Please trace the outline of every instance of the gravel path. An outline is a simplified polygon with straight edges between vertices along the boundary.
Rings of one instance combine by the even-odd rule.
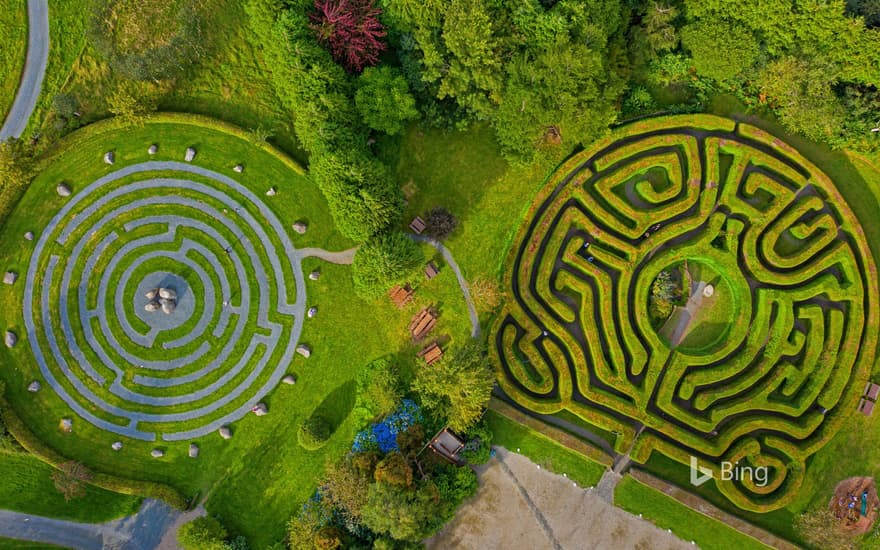
[[[89,524],[55,519],[8,511],[0,511],[0,536],[14,539],[45,543],[78,550],[152,550],[158,547],[168,531],[184,514],[160,501],[152,499],[145,499],[136,515],[100,524]]]
[[[344,251],[332,252],[318,248],[302,248],[297,250],[299,258],[315,257],[333,264],[346,265],[351,265],[358,247],[355,247]]]
[[[40,94],[48,60],[49,42],[48,0],[28,0],[28,45],[23,73],[16,97],[0,131],[0,140],[5,140],[11,137],[19,137],[24,131],[35,107]]]

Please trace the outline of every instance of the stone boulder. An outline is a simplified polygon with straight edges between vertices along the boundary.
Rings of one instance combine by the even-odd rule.
[[[72,432],[73,426],[73,422],[71,418],[62,418],[60,422],[60,429],[65,432],[68,433]]]
[[[39,381],[35,380],[34,380],[27,386],[27,391],[34,393],[38,392],[41,388],[41,385]]]
[[[224,425],[219,428],[218,432],[221,437],[225,440],[229,440],[232,436],[232,432],[229,426]]]
[[[196,151],[193,147],[188,147],[185,154],[185,161],[189,162],[193,161],[196,155]]]
[[[4,284],[11,285],[16,282],[18,278],[18,273],[11,271],[9,271],[4,274],[3,281]]]
[[[160,305],[157,301],[153,300],[146,303],[144,307],[145,311],[150,312],[155,312],[159,310],[160,309]]]
[[[308,308],[307,314],[308,318],[314,318],[317,313],[317,307],[312,307]]]
[[[301,234],[301,235],[306,233],[308,227],[306,223],[300,221],[293,224],[293,228],[296,233]]]
[[[309,279],[313,281],[317,281],[320,277],[320,271],[316,270],[312,271],[309,275]]]
[[[58,195],[64,197],[68,197],[72,194],[72,190],[68,184],[61,182],[56,187],[56,191]]]
[[[274,187],[271,187],[267,190],[266,195],[272,197],[270,196],[275,196],[277,193],[277,188],[273,186]]]
[[[145,293],[145,296],[148,300],[152,301],[156,299],[159,293],[159,289],[152,289]]]
[[[200,450],[197,444],[193,443],[191,443],[189,447],[188,456],[191,458],[197,458],[199,455],[199,450]]]
[[[252,412],[257,416],[262,416],[268,414],[268,409],[265,403],[261,402],[252,408]]]
[[[161,298],[159,302],[161,305],[162,312],[167,315],[172,314],[176,309],[176,302],[173,300]]]
[[[152,450],[150,454],[154,458],[159,458],[163,457],[166,453],[162,450],[157,448]]]
[[[299,354],[306,358],[310,358],[311,351],[309,347],[303,344],[301,344],[297,346],[295,351]]]
[[[296,383],[296,379],[294,375],[288,374],[282,378],[282,383],[290,385],[294,385]]]
[[[115,162],[115,154],[113,151],[109,151],[104,154],[103,159],[105,163],[109,165],[113,165]]]
[[[175,290],[170,288],[158,288],[158,294],[160,298],[164,299],[177,300],[177,295]]]
[[[234,166],[233,171],[237,173],[242,173],[244,168],[242,164],[238,164]]]
[[[158,145],[156,144],[152,144],[148,149],[148,154],[151,155],[155,155],[158,151]]]
[[[27,231],[24,235],[25,240],[32,241],[34,238],[34,233],[31,231]]]
[[[5,332],[4,341],[5,345],[9,348],[13,347],[17,344],[18,338],[14,332],[8,330]]]
[[[121,450],[123,446],[122,442],[120,441],[115,441],[111,446],[112,450],[117,451],[117,452]]]

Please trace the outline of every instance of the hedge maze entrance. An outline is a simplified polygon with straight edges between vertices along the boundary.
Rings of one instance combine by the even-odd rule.
[[[717,488],[742,509],[770,511],[790,502],[804,478],[806,460],[831,438],[854,408],[874,361],[878,337],[877,270],[858,221],[828,177],[788,145],[757,128],[709,115],[656,119],[628,126],[563,165],[539,197],[511,255],[507,280],[511,296],[492,333],[501,386],[512,399],[539,413],[551,413],[566,409],[601,428],[618,434],[614,449],[644,464],[655,450],[687,466],[692,456],[714,471]],[[682,292],[664,320],[652,307],[658,278],[672,280]],[[769,469],[766,485],[753,478],[719,480],[722,461]],[[686,331],[673,338],[675,328]]]

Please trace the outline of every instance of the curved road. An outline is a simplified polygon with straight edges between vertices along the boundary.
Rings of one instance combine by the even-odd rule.
[[[49,33],[48,0],[28,0],[28,45],[23,73],[16,97],[0,131],[0,140],[5,140],[11,137],[19,137],[24,131],[35,107],[40,94],[48,60],[49,46]]]

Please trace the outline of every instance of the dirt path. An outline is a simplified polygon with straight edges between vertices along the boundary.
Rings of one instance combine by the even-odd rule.
[[[613,548],[651,550],[692,550],[694,546],[604,501],[592,491],[577,487],[571,480],[539,468],[523,456],[497,448],[497,457],[478,469],[480,488],[476,496],[461,507],[456,516],[440,533],[425,542],[428,550],[448,549],[465,550],[509,549],[514,548],[580,550]]]
[[[297,249],[297,253],[300,258],[315,257],[331,263],[342,265],[350,265],[353,261],[357,248],[355,247],[344,251],[333,252],[318,248],[305,248]]]

